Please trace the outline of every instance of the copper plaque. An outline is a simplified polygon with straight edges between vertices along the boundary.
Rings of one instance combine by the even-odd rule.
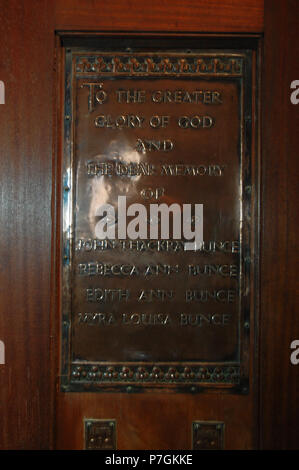
[[[66,391],[132,391],[162,389],[193,392],[214,388],[244,392],[248,390],[250,303],[250,263],[253,256],[253,245],[250,238],[253,227],[251,203],[252,173],[251,152],[252,88],[252,52],[198,50],[170,52],[97,51],[69,48],[65,56],[63,201],[62,375],[62,389]],[[168,236],[161,235],[162,213],[154,220],[150,208],[162,204],[168,209],[175,204],[183,220],[180,234],[171,226]],[[183,229],[183,221],[189,224],[191,235],[198,226],[203,230],[201,243],[191,250],[186,250],[186,240],[191,240]],[[98,236],[105,216],[107,237]],[[150,230],[156,223],[158,236]],[[169,223],[175,218],[171,213]]]

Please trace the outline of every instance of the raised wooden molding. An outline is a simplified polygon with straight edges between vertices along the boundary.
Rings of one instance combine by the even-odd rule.
[[[145,2],[138,0],[111,0],[107,2],[88,0],[83,1],[77,0],[56,0],[55,26],[57,30],[70,30],[127,31],[163,31],[206,32],[224,32],[231,33],[235,32],[246,33],[263,31],[264,15],[264,0],[258,0],[152,0]]]

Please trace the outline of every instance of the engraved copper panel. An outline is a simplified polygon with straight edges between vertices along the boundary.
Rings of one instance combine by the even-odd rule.
[[[115,420],[86,419],[84,422],[85,444],[85,450],[116,450],[116,424]]]
[[[107,52],[81,51],[72,47],[66,51],[65,66],[63,215],[62,389],[84,391],[118,390],[129,391],[161,389],[194,392],[214,387],[244,392],[248,392],[248,363],[250,312],[250,264],[253,252],[250,234],[253,228],[251,217],[251,71],[251,52],[194,51],[182,52]],[[149,203],[203,204],[204,244],[199,251],[184,251],[184,239],[154,240],[98,240],[95,234],[98,207],[106,202],[117,208],[118,196],[127,196],[127,206],[140,202],[149,210]]]
[[[204,421],[196,421],[192,423],[192,450],[222,450],[224,447],[224,423],[220,422]]]

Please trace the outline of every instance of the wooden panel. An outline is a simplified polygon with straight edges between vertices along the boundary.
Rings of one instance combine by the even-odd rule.
[[[54,36],[51,21],[51,2],[41,0],[36,9],[36,2],[25,0],[12,0],[8,2],[1,2],[1,15],[0,32],[1,40],[0,77],[6,85],[6,104],[0,106],[0,137],[1,145],[0,176],[2,221],[0,235],[1,256],[0,323],[0,337],[6,344],[6,364],[0,366],[0,448],[13,449],[39,449],[48,447],[51,429],[50,418],[51,403],[50,394],[49,343],[51,244],[51,181],[53,57]]]
[[[6,365],[0,367],[1,412],[0,448],[29,449],[41,449],[51,447],[51,412],[53,408],[50,395],[55,384],[51,382],[50,369],[51,223],[52,159],[53,50],[55,29],[150,31],[184,31],[260,32],[263,27],[263,4],[262,0],[248,1],[191,1],[185,2],[153,1],[146,7],[143,3],[114,1],[106,3],[90,1],[82,2],[71,0],[41,0],[38,5],[32,0],[13,0],[1,3],[1,41],[0,79],[6,83],[6,105],[1,105],[0,130],[2,155],[1,159],[2,221],[1,237],[2,257],[6,262],[2,264],[0,299],[3,314],[0,318],[1,338],[6,344]],[[52,16],[56,6],[56,21]],[[153,440],[156,446],[161,445],[158,440]],[[155,415],[159,422],[159,411]],[[246,398],[240,397],[240,404]],[[191,419],[203,417],[194,415]]]
[[[41,368],[40,364],[49,364],[49,313],[51,253],[51,187],[53,56],[54,29],[151,31],[258,32],[263,30],[263,6],[261,1],[203,1],[173,2],[159,1],[151,2],[147,16],[143,4],[116,1],[104,3],[86,1],[82,10],[82,2],[72,0],[56,0],[56,23],[52,22],[53,1],[40,0],[38,10],[33,0],[2,2],[0,79],[6,83],[6,104],[0,107],[2,219],[1,237],[2,259],[0,301],[2,312],[0,319],[0,334],[6,345],[6,366],[0,366],[0,413],[1,417],[0,448],[46,448],[50,445],[51,423],[51,382],[47,366]],[[267,448],[294,448],[298,446],[298,410],[295,405],[298,386],[298,367],[290,365],[290,342],[299,337],[298,315],[295,316],[296,265],[295,261],[296,197],[295,150],[297,142],[298,110],[289,100],[289,85],[292,80],[298,79],[298,60],[295,67],[295,59],[298,55],[298,3],[294,0],[276,2],[266,1],[266,34],[264,114],[263,194],[262,295],[262,340],[261,369],[262,379],[261,412],[262,423],[261,444]],[[147,418],[148,423],[156,422],[151,433],[157,433],[152,445],[162,446],[159,433],[159,409],[154,402],[153,406],[154,414]],[[213,419],[222,419],[217,410],[225,404],[225,415],[229,416],[232,407],[225,403],[226,397],[212,398]],[[126,409],[135,397],[122,397],[115,407]],[[187,420],[204,419],[205,400],[201,399],[202,413],[194,412]],[[141,418],[139,424],[127,423],[128,434],[144,425]],[[71,407],[66,409],[71,424],[73,415],[80,412]],[[181,401],[177,417],[184,416],[185,410]],[[142,417],[144,397],[139,397],[139,410]],[[166,395],[157,405],[169,406]],[[240,397],[240,410],[244,407],[246,397]],[[136,448],[146,444],[140,443],[138,433],[136,437]],[[194,411],[198,401],[198,397],[194,397]],[[247,435],[245,446],[251,446]]]
[[[261,32],[263,28],[263,0],[246,0],[242,1],[236,0],[187,0],[183,1],[179,0],[152,0],[147,4],[139,0],[131,0],[127,2],[123,0],[112,0],[108,2],[95,2],[91,0],[86,0],[83,8],[81,0],[56,0],[56,30],[83,30],[120,31],[148,31],[223,32]]]
[[[233,394],[225,394],[218,390],[208,394],[175,394],[171,395],[157,392],[145,395],[140,393],[104,393],[98,394],[84,393],[67,393],[57,390],[56,439],[56,446],[60,449],[82,449],[84,445],[83,434],[83,428],[84,418],[101,419],[116,419],[118,434],[117,441],[118,449],[164,449],[191,448],[191,425],[193,421],[209,420],[224,422],[226,430],[225,448],[251,449],[256,447],[255,431],[256,427],[255,403],[256,399],[256,384],[253,378],[253,360],[250,360],[250,390],[248,395],[240,396]],[[253,327],[251,333],[251,347],[254,348]],[[62,77],[62,88],[64,85],[64,77]]]
[[[298,37],[299,21],[299,3],[295,0],[273,2],[266,0],[265,7],[265,38],[263,114],[262,201],[262,211],[263,227],[261,253],[262,318],[261,329],[261,401],[260,405],[261,419],[261,444],[263,448],[280,449],[298,448],[299,436],[299,412],[298,403],[299,381],[299,367],[290,363],[290,344],[292,340],[299,339],[299,327],[298,304],[296,309],[296,287],[298,289],[296,234],[298,223],[298,145],[299,105],[295,106],[290,101],[290,83],[299,78],[299,65],[298,61],[299,49]]]
[[[62,394],[58,400],[57,415],[57,445],[58,449],[82,449],[84,444],[84,418],[105,419],[116,419],[117,431],[117,449],[152,450],[191,449],[191,426],[193,421],[225,421],[225,449],[250,449],[255,447],[252,437],[255,431],[252,417],[253,413],[252,406],[247,396],[229,396],[222,394],[179,395],[159,394],[101,394],[98,398],[93,394],[85,394],[83,401],[82,394],[74,393],[70,394]]]

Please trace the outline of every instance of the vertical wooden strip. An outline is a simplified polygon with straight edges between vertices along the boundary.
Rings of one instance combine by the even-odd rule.
[[[50,418],[52,405],[50,397],[49,317],[50,303],[51,237],[52,95],[54,32],[51,1],[12,0],[1,2],[0,34],[1,38],[0,59],[0,79],[4,81],[6,88],[6,103],[0,107],[0,165],[1,211],[2,215],[0,237],[1,261],[0,274],[1,278],[0,299],[1,310],[0,323],[0,337],[6,344],[6,364],[0,367],[0,449],[44,449],[48,447],[51,429]]]
[[[296,233],[298,225],[298,145],[299,105],[293,105],[290,100],[290,85],[293,80],[299,79],[299,45],[298,41],[299,19],[299,2],[295,0],[265,0],[265,38],[263,84],[263,107],[262,111],[263,129],[262,186],[261,293],[261,353],[260,357],[261,391],[260,409],[261,425],[261,447],[268,449],[287,449],[298,448],[299,436],[299,413],[298,402],[299,380],[299,365],[292,365],[290,361],[290,344],[292,340],[299,339],[299,327],[298,304],[296,312],[296,287],[298,288]]]

